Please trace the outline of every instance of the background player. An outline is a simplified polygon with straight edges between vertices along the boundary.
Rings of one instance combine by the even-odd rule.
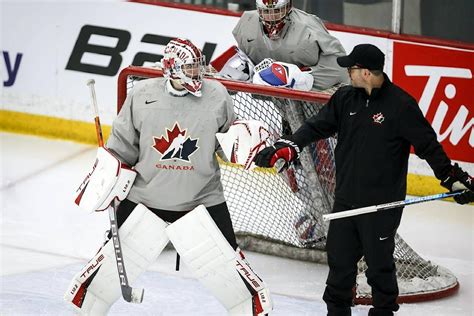
[[[317,16],[309,14],[292,6],[292,0],[256,0],[257,10],[245,12],[234,29],[233,34],[239,48],[255,64],[261,63],[267,58],[295,65],[301,69],[309,69],[313,77],[312,90],[319,91],[325,90],[329,93],[333,93],[337,87],[350,83],[347,71],[337,65],[337,57],[346,54],[339,40],[330,34],[323,23]],[[314,193],[323,191],[323,187],[330,188],[328,194],[332,195],[334,184],[331,177],[322,179],[315,171],[315,165],[323,166],[324,170],[333,170],[332,158],[327,155],[332,152],[332,139],[318,141],[302,151],[300,161],[285,172],[285,178],[289,179],[291,187],[296,188],[296,194],[303,200],[307,200],[306,195],[311,195],[312,203],[310,207],[304,210],[300,217],[295,223],[298,236],[303,245],[309,245],[320,239],[315,233],[318,226],[317,219],[318,210],[322,207],[330,209],[331,200],[323,198]],[[303,124],[304,120],[312,116],[323,106],[304,102],[276,99],[274,101],[283,117],[282,126],[283,134],[289,134],[295,131]],[[255,80],[260,75],[255,71],[253,83],[261,83],[265,80]]]
[[[330,35],[323,23],[317,16],[309,14],[292,6],[292,0],[256,0],[257,10],[245,11],[233,31],[233,35],[238,45],[239,49],[249,57],[253,64],[257,65],[265,59],[270,58],[276,61],[293,64],[301,68],[310,68],[314,78],[313,88],[317,90],[324,90],[340,83],[349,84],[347,73],[339,68],[336,62],[336,57],[345,55],[345,51],[338,39]]]

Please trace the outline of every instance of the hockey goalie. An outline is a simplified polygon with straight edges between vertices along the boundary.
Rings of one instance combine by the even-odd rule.
[[[205,61],[202,52],[188,40],[174,38],[166,47],[162,61],[165,77],[139,81],[131,91],[113,124],[111,133],[104,149],[100,148],[93,170],[79,188],[76,204],[89,211],[104,210],[114,199],[121,200],[116,212],[123,258],[121,264],[126,267],[128,281],[132,282],[156,260],[168,242],[172,243],[186,265],[194,275],[218,300],[231,315],[266,315],[273,309],[268,288],[259,276],[253,271],[237,244],[229,212],[224,196],[216,154],[220,147],[215,133],[225,134],[235,121],[232,100],[224,86],[215,80],[203,79]],[[97,253],[73,279],[64,297],[81,315],[105,315],[120,296],[123,280],[119,278],[113,241],[109,239]],[[254,153],[235,154],[237,162],[253,160]],[[125,165],[134,166],[132,170]]]

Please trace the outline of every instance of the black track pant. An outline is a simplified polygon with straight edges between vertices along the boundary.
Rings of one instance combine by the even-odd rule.
[[[228,208],[225,202],[214,206],[206,207],[210,215],[226,239],[234,250],[238,247],[235,236],[230,216]],[[121,202],[117,210],[117,219],[119,228],[123,224],[136,206],[138,204],[126,199]],[[172,223],[188,213],[190,211],[182,212],[171,211],[149,208],[150,212],[151,211],[165,222]]]
[[[369,311],[369,315],[393,315],[393,311],[397,311],[399,306],[396,302],[399,293],[396,277],[396,270],[393,256],[395,245],[394,237],[401,220],[402,208],[399,208],[334,220],[330,221],[326,247],[328,257],[329,273],[323,298],[327,305],[328,316],[351,315],[352,299],[353,295],[352,290],[356,283],[357,263],[364,255],[368,266],[366,273],[369,284],[372,288],[373,308]],[[336,212],[354,208],[336,202],[332,211]]]

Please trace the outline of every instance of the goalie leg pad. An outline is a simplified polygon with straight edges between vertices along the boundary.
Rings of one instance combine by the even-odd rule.
[[[273,306],[269,290],[260,278],[253,270],[246,259],[243,253],[240,249],[236,249],[236,268],[252,294],[252,302],[243,302],[229,310],[229,315],[263,315],[267,314],[271,311]]]
[[[235,251],[227,241],[213,220],[204,206],[201,205],[166,228],[167,233],[171,241],[183,260],[199,281],[201,281],[231,314],[262,315],[269,312],[272,308],[270,296],[265,284],[252,270],[239,250]]]
[[[120,283],[117,268],[113,243],[110,239],[99,251],[96,255],[73,279],[65,295],[65,300],[73,305],[80,315],[105,315],[111,306],[121,295]],[[138,204],[120,228],[119,233],[128,280],[132,283],[151,264],[155,261],[169,240],[165,230],[167,224],[155,215],[142,204]]]

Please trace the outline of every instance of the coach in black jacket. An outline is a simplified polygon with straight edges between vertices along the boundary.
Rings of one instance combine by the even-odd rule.
[[[318,114],[310,118],[292,135],[282,137],[271,147],[266,148],[255,157],[256,164],[263,167],[272,167],[278,159],[284,159],[288,162],[295,160],[302,148],[317,140],[329,137],[337,133],[338,140],[335,152],[336,168],[336,187],[334,212],[401,200],[406,197],[406,182],[410,144],[414,147],[416,155],[427,161],[442,185],[452,191],[467,188],[472,191],[456,197],[457,202],[463,204],[474,200],[474,184],[471,177],[456,164],[452,165],[429,122],[424,117],[415,99],[390,81],[387,75],[383,73],[384,55],[377,47],[369,44],[356,45],[350,55],[337,58],[339,66],[347,68],[353,85],[340,88]],[[323,298],[327,305],[329,315],[351,315],[352,289],[355,284],[358,260],[364,255],[368,266],[367,279],[372,288],[373,306],[368,315],[391,315],[400,308],[396,302],[398,294],[395,265],[393,255],[395,244],[394,238],[402,216],[402,208],[335,220],[330,223],[326,247],[330,269]]]

